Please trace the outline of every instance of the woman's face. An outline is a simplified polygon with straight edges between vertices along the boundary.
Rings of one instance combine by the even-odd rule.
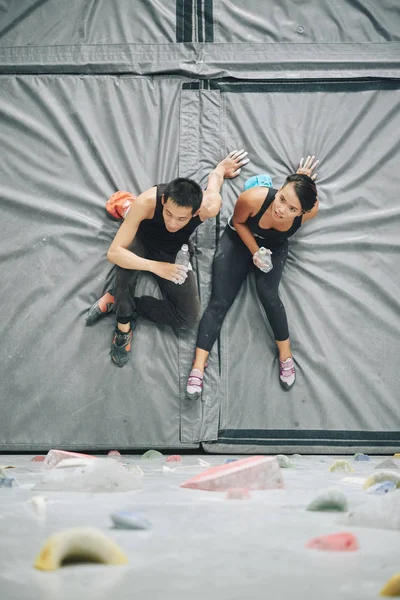
[[[302,214],[302,210],[300,202],[295,192],[294,185],[293,183],[288,183],[279,189],[271,206],[271,213],[274,221],[283,225],[287,223],[291,223],[295,217]]]

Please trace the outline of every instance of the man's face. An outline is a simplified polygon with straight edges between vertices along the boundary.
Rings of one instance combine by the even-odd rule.
[[[163,196],[162,202],[163,204],[163,216],[166,228],[170,232],[176,232],[185,226],[191,219],[193,216],[191,207],[183,207],[176,205],[170,197],[166,201]]]

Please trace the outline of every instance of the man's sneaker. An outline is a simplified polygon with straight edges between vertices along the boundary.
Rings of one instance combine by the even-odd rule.
[[[112,360],[117,366],[122,367],[128,362],[130,354],[131,347],[132,333],[132,329],[125,333],[119,330],[117,325],[116,327],[112,341],[111,350],[111,356]]]
[[[113,217],[117,219],[124,219],[128,213],[132,203],[136,196],[126,191],[116,191],[108,200],[106,204],[106,211]]]
[[[198,369],[192,369],[189,375],[186,388],[186,395],[189,399],[193,400],[197,400],[200,396],[202,392],[203,380],[204,374]]]
[[[115,300],[114,296],[111,290],[103,295],[100,299],[95,302],[89,310],[86,317],[86,325],[92,325],[96,322],[104,315],[113,311],[114,310]]]
[[[287,391],[291,389],[295,382],[296,377],[295,372],[294,362],[292,356],[284,361],[279,360],[280,368],[279,378],[282,388]]]

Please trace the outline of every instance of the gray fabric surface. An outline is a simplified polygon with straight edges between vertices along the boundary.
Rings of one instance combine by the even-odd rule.
[[[398,315],[399,274],[396,265],[399,258],[398,228],[399,210],[397,198],[400,179],[397,167],[399,147],[396,131],[400,128],[400,91],[355,91],[313,92],[312,86],[288,86],[281,92],[249,93],[235,93],[233,84],[224,96],[227,129],[226,144],[238,139],[255,154],[250,173],[268,172],[272,174],[275,188],[283,182],[285,175],[296,168],[295,158],[312,151],[321,159],[318,184],[321,207],[317,218],[303,227],[289,242],[289,257],[281,282],[281,295],[286,307],[298,378],[295,389],[288,394],[279,388],[276,351],[271,332],[258,301],[253,281],[250,277],[241,290],[224,324],[221,337],[221,375],[218,386],[206,387],[208,394],[218,397],[221,405],[220,431],[243,430],[243,443],[248,444],[248,431],[252,429],[255,439],[262,437],[257,429],[281,430],[274,441],[263,440],[267,446],[283,442],[288,429],[293,440],[301,430],[314,430],[324,439],[326,430],[347,430],[340,444],[345,445],[356,430],[393,432],[391,447],[395,449],[399,442],[398,391],[400,380],[396,365],[396,348],[400,330]],[[224,203],[223,222],[227,220],[240,184],[239,180],[233,184],[230,203]],[[303,114],[303,120],[292,120],[288,115]],[[316,139],[310,136],[311,130],[320,132]]]
[[[176,447],[180,445],[180,406],[178,380],[178,338],[172,330],[141,321],[135,331],[131,362],[122,370],[110,363],[109,351],[115,319],[109,316],[92,328],[85,327],[84,315],[89,306],[107,287],[111,266],[104,255],[119,225],[105,214],[105,200],[117,189],[127,189],[137,193],[157,182],[164,182],[178,175],[178,154],[174,148],[179,129],[179,98],[181,81],[172,79],[155,82],[147,79],[104,77],[10,77],[2,77],[1,109],[3,141],[1,167],[2,310],[1,379],[1,448],[45,448],[54,445],[72,448],[144,447],[151,446]],[[163,111],[154,119],[154,106],[162,106]],[[143,277],[147,286],[156,287],[150,278]]]

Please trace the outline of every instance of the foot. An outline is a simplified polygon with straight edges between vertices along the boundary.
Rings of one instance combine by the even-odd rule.
[[[132,329],[125,333],[121,331],[116,327],[113,338],[111,348],[111,356],[112,360],[118,367],[122,367],[128,362],[130,354],[131,347],[132,333]]]
[[[112,291],[107,291],[103,296],[92,305],[87,314],[86,319],[86,325],[92,325],[100,319],[104,315],[113,311],[114,307],[115,299],[111,292]]]
[[[296,377],[295,372],[294,362],[292,357],[290,357],[284,361],[279,360],[280,368],[279,378],[282,388],[287,391],[291,389],[295,382]]]
[[[132,194],[124,191],[118,191],[110,197],[106,204],[106,211],[113,217],[117,219],[124,219],[129,211],[133,200],[137,197]]]
[[[203,381],[204,373],[199,370],[200,369],[193,368],[190,373],[188,379],[186,389],[186,395],[189,399],[193,400],[197,400],[200,396],[202,392]]]

